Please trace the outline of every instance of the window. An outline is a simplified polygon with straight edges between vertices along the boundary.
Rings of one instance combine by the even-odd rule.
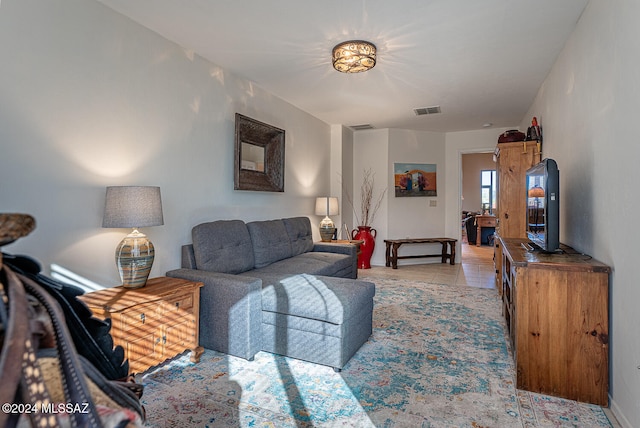
[[[487,210],[491,215],[496,208],[496,186],[497,182],[496,177],[496,170],[481,170],[481,200],[483,213]]]

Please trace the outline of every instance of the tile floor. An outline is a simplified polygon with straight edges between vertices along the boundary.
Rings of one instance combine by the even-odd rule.
[[[462,285],[485,288],[495,288],[495,269],[493,261],[493,247],[485,245],[479,247],[463,242],[461,246],[462,253],[461,262],[454,265],[440,263],[406,264],[411,262],[400,260],[398,264],[398,269],[382,266],[374,266],[370,269],[359,270],[359,277],[364,278],[369,277],[399,278],[452,285]]]

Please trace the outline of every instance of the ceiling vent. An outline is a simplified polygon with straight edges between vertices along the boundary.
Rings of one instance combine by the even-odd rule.
[[[433,106],[429,107],[417,108],[414,109],[414,113],[418,116],[424,115],[435,114],[441,113],[441,109],[440,106]]]
[[[351,129],[355,131],[363,130],[367,130],[374,129],[374,127],[370,124],[363,124],[359,125],[356,125],[350,126]]]

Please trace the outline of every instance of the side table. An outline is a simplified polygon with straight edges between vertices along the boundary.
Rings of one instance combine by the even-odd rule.
[[[485,227],[490,227],[495,228],[497,225],[497,217],[492,215],[479,215],[475,217],[477,228],[476,246],[481,246],[482,228]]]
[[[361,244],[365,241],[361,240],[333,240],[329,242],[331,243],[342,244],[351,244],[356,246],[357,250],[357,255],[360,255],[361,251]]]
[[[119,287],[108,288],[88,293],[78,297],[91,308],[94,316],[101,318],[110,318],[112,322],[111,333],[115,344],[123,347],[128,360],[130,373],[140,373],[177,355],[190,348],[192,362],[198,362],[204,350],[199,344],[199,308],[201,283],[175,278],[159,277],[148,280],[144,287],[135,289]]]

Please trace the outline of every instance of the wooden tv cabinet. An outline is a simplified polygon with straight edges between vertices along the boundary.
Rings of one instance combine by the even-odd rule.
[[[529,251],[522,246],[526,239],[499,237],[502,257],[501,269],[503,310],[516,364],[516,388],[604,406],[608,406],[609,372],[608,293],[610,268],[586,255],[579,253],[567,246],[562,246],[563,254],[549,254],[538,251]]]

